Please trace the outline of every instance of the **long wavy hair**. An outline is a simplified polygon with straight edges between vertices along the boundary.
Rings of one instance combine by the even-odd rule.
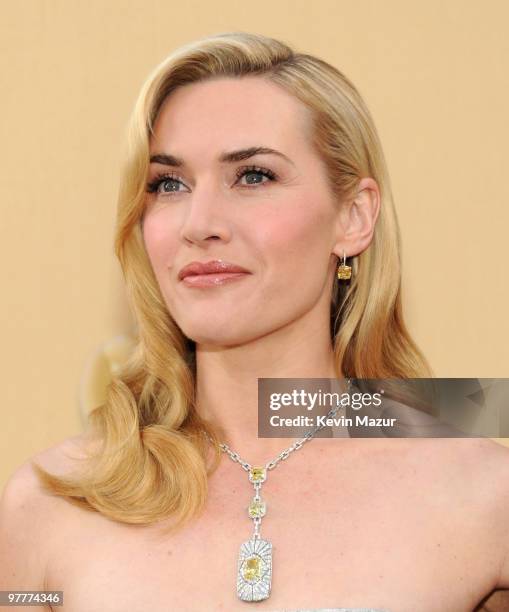
[[[114,375],[108,387],[106,401],[89,414],[89,444],[84,445],[85,462],[77,472],[57,476],[34,464],[44,487],[53,494],[65,497],[74,504],[121,522],[140,525],[164,521],[164,531],[174,531],[202,512],[207,496],[208,476],[218,467],[221,454],[219,429],[199,416],[195,404],[195,344],[185,337],[168,311],[144,247],[141,230],[149,163],[149,143],[161,105],[177,87],[217,77],[258,76],[278,85],[308,107],[313,118],[313,145],[326,165],[329,184],[339,203],[352,194],[362,177],[374,177],[381,193],[381,207],[371,244],[364,252],[348,261],[352,268],[352,280],[343,286],[336,278],[331,297],[330,333],[337,369],[352,378],[409,378],[432,377],[431,369],[409,334],[403,320],[401,294],[400,233],[382,147],[370,113],[355,86],[339,70],[315,56],[297,52],[282,41],[246,32],[229,32],[208,37],[179,48],[156,67],[143,84],[128,126],[126,159],[120,182],[115,248],[124,276],[128,297],[137,325],[135,348],[122,369]],[[207,461],[210,444],[202,432],[206,431],[215,444],[212,464]]]

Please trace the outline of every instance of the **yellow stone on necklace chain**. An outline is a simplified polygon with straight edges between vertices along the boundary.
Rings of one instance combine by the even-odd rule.
[[[262,500],[257,500],[253,499],[250,504],[248,509],[248,513],[251,518],[260,518],[266,515],[266,502]]]
[[[252,467],[249,471],[249,479],[251,483],[264,482],[266,479],[266,469],[263,467]]]

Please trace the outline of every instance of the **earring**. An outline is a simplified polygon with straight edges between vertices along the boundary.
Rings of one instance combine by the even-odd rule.
[[[346,265],[346,255],[344,250],[343,253],[343,261],[337,270],[337,278],[341,280],[347,280],[351,278],[351,273],[352,269],[351,266]]]

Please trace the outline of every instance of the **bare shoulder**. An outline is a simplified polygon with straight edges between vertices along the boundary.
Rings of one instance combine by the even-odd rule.
[[[395,451],[393,463],[402,465],[407,473],[424,487],[426,491],[434,493],[428,499],[450,513],[456,507],[461,516],[468,508],[468,514],[480,525],[501,530],[509,528],[509,448],[489,438],[413,438],[395,440],[396,444],[392,445]],[[498,533],[496,537],[501,538],[503,533]]]
[[[436,439],[432,448],[437,449],[438,467],[443,466],[446,476],[454,476],[458,486],[471,492],[471,502],[481,506],[485,505],[487,511],[496,511],[505,505],[509,499],[509,448],[489,438],[456,438],[454,439]]]
[[[34,466],[34,462],[49,472],[60,476],[71,472],[75,469],[87,446],[87,439],[81,436],[76,436],[64,440],[53,446],[38,452],[21,465],[12,473],[3,489],[0,501],[0,590],[18,589],[35,590],[43,590],[48,556],[51,546],[51,525],[58,523],[58,513],[64,510],[65,505],[61,499],[52,495],[43,488]]]
[[[27,496],[27,501],[36,497],[38,502],[48,495],[41,486],[34,464],[39,466],[51,473],[59,476],[63,476],[72,472],[78,468],[79,464],[86,456],[86,451],[90,446],[88,439],[83,435],[77,435],[63,440],[52,446],[38,452],[28,459],[12,473],[4,488],[4,496],[9,498]]]
[[[405,452],[414,454],[416,444],[420,445],[421,453],[415,453],[416,459],[421,461],[425,458],[430,460],[430,467],[436,468],[440,466],[457,470],[458,475],[462,472],[469,473],[471,478],[477,475],[483,475],[487,485],[496,484],[495,471],[499,476],[509,469],[509,448],[489,438],[466,438],[437,438],[407,439]]]
[[[486,466],[484,473],[487,488],[492,497],[489,503],[493,522],[493,532],[502,557],[500,572],[496,588],[503,589],[509,589],[509,448],[502,444],[491,440],[484,444],[482,457]]]
[[[450,485],[460,492],[461,505],[470,515],[472,522],[472,530],[478,531],[481,538],[478,544],[486,549],[487,555],[493,562],[494,567],[498,568],[495,580],[497,589],[509,589],[509,448],[501,443],[488,438],[466,438],[452,441],[445,457],[451,460],[456,459],[458,479]]]
[[[33,456],[31,460],[51,472],[60,475],[64,475],[73,471],[78,467],[80,462],[86,458],[86,452],[91,446],[91,440],[83,434],[67,438],[57,444],[42,451]]]
[[[507,504],[509,500],[509,448],[503,444],[488,438],[471,439],[471,446],[465,446],[464,455],[467,461],[466,466],[471,473],[472,478],[477,476],[477,480],[473,482],[479,489],[492,494],[487,500],[495,508],[507,510]],[[458,442],[465,442],[465,439]]]
[[[2,507],[14,505],[20,510],[35,503],[40,504],[44,499],[49,497],[47,493],[41,486],[38,476],[34,467],[34,463],[54,474],[61,476],[70,473],[78,467],[80,461],[86,458],[86,450],[91,446],[89,441],[83,434],[78,436],[70,437],[52,446],[38,452],[28,459],[11,474],[3,490],[2,497]]]
[[[427,497],[428,501],[436,506],[452,525],[457,525],[457,532],[472,550],[472,558],[482,559],[484,568],[490,575],[489,580],[496,589],[509,589],[509,447],[489,438],[437,438],[402,441],[404,456],[413,473],[421,475],[427,491],[433,491],[433,495]]]

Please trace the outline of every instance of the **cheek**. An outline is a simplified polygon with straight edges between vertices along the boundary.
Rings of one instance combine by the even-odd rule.
[[[264,220],[261,233],[260,253],[270,253],[278,268],[284,267],[290,270],[297,270],[303,266],[310,267],[323,265],[325,271],[330,255],[329,251],[332,223],[331,217],[307,201],[293,201],[294,205],[283,213],[275,215]]]
[[[146,250],[156,275],[159,270],[168,266],[173,259],[177,244],[175,237],[175,231],[172,227],[169,219],[165,219],[164,210],[157,213],[153,213],[146,216],[143,223],[143,230],[142,232]]]
[[[272,215],[261,216],[253,225],[257,241],[256,248],[259,259],[262,263],[262,282],[258,287],[252,320],[267,321],[267,305],[270,304],[271,324],[279,325],[304,313],[317,303],[327,287],[332,225],[331,218],[326,216],[323,211],[310,206],[308,201],[296,203],[294,199],[292,205]]]

